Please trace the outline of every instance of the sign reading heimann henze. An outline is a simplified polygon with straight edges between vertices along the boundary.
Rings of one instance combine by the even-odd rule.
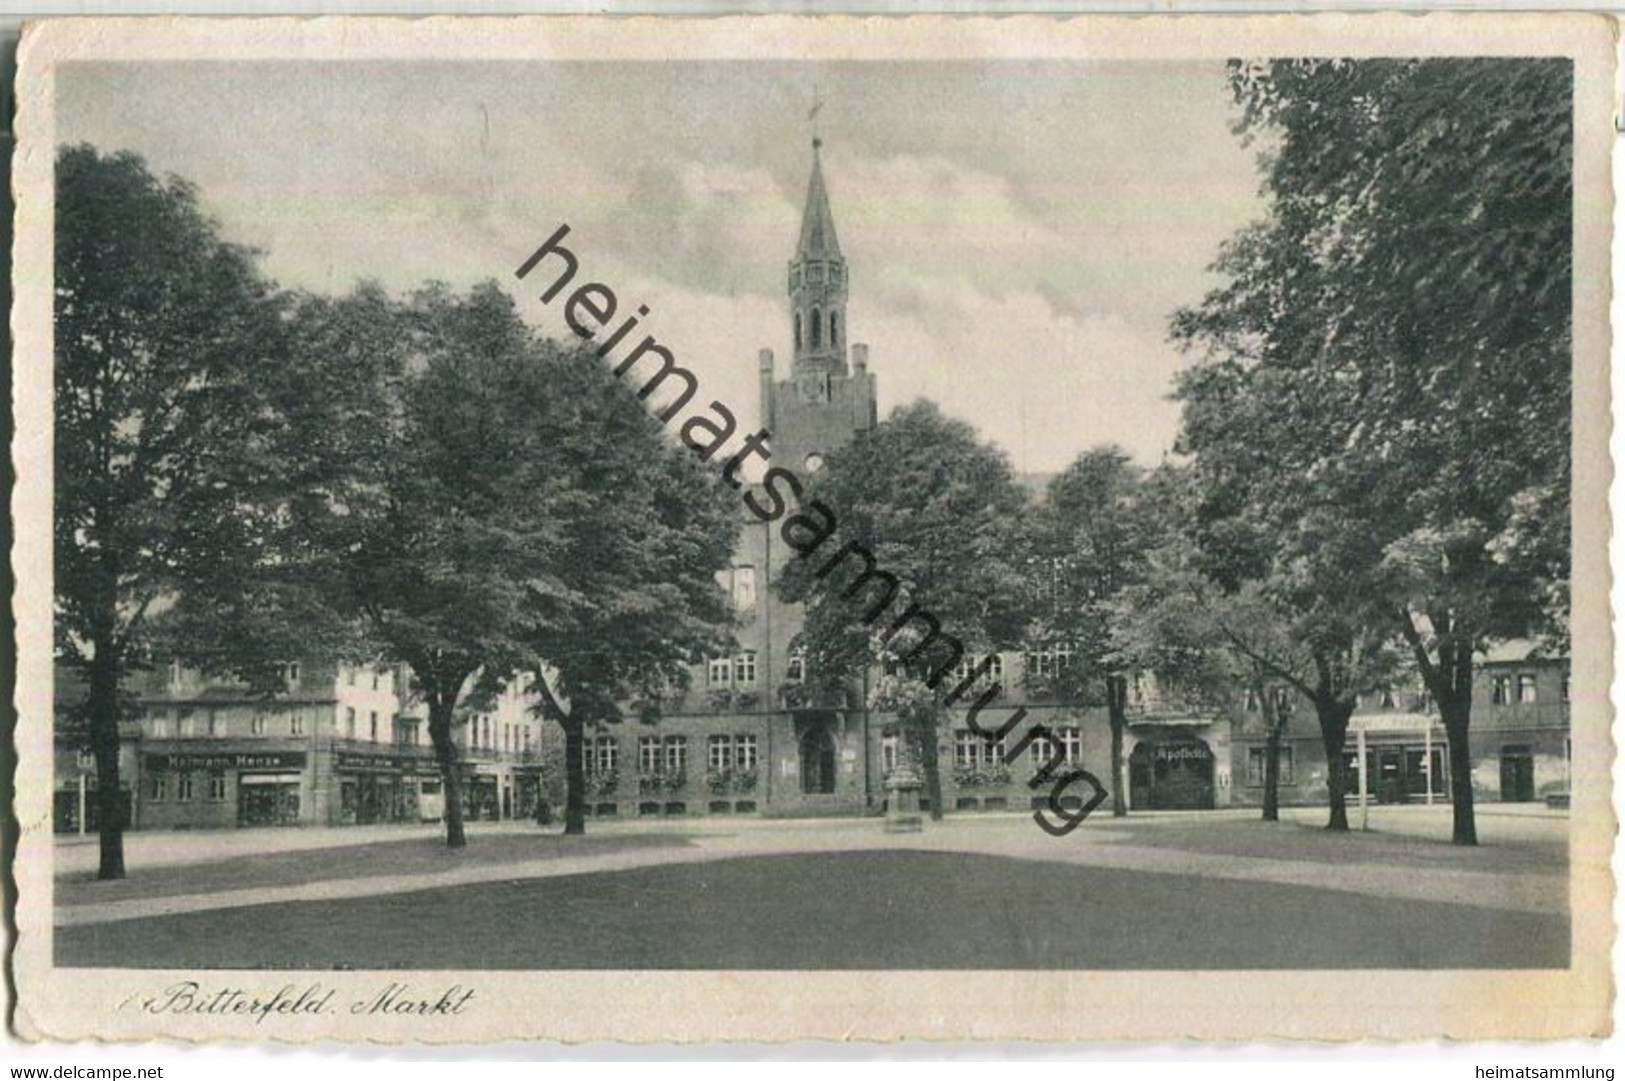
[[[173,770],[217,770],[296,769],[303,768],[306,762],[306,753],[302,752],[252,752],[207,754],[199,753],[177,753],[148,755],[155,768]]]

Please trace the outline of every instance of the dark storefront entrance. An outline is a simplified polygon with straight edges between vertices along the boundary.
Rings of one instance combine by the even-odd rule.
[[[293,826],[298,824],[300,811],[300,777],[296,774],[244,774],[239,775],[238,825],[246,827],[275,826]]]
[[[1140,742],[1130,755],[1130,799],[1134,808],[1158,810],[1183,809],[1212,809],[1214,805],[1214,764],[1212,752],[1204,741],[1193,737],[1154,742]]]
[[[1423,745],[1367,747],[1367,794],[1379,804],[1394,804],[1426,801],[1429,788],[1429,777],[1423,761],[1429,752]],[[1432,792],[1435,800],[1448,799],[1444,768],[1444,748],[1436,744],[1431,748],[1432,762]],[[1357,751],[1344,751],[1344,790],[1349,797],[1357,800],[1360,790],[1359,761]]]
[[[1532,749],[1529,745],[1506,745],[1501,748],[1500,761],[1500,797],[1503,802],[1529,802],[1535,800],[1534,761]]]

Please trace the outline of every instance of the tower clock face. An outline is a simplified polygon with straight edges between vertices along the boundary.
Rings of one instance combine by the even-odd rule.
[[[822,469],[824,462],[823,456],[816,452],[807,455],[804,460],[804,464],[806,472],[811,473],[815,473]]]

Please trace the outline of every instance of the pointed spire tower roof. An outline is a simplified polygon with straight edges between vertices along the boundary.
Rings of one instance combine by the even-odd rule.
[[[821,139],[813,138],[814,160],[807,193],[797,255],[801,259],[840,259],[841,255],[821,168],[820,155]]]

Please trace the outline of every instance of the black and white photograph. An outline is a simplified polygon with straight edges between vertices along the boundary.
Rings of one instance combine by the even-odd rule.
[[[1607,357],[1610,33],[1604,21],[1465,18],[1438,22],[1111,23],[759,20],[398,23],[38,23],[24,34],[19,82],[16,494],[20,726],[19,1009],[35,1038],[441,1039],[988,1036],[1548,1038],[1605,1034],[1613,1000]],[[1120,1011],[1038,1016],[1026,998],[1122,987]],[[928,1014],[974,993],[986,1027]]]

